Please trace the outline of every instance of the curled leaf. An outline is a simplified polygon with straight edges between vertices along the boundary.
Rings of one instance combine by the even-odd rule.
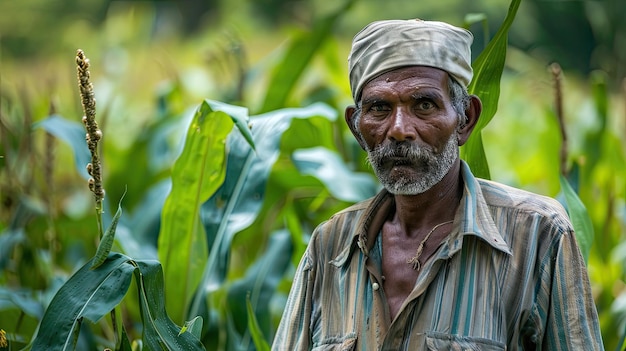
[[[113,245],[114,241],[117,224],[122,213],[121,203],[126,193],[126,189],[119,202],[117,211],[116,212],[109,227],[107,229],[101,240],[96,252],[95,256],[90,269],[95,269],[101,265],[105,261],[109,254]]]

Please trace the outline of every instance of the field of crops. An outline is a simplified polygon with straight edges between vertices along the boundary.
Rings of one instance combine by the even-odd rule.
[[[18,45],[12,39],[2,41],[0,100],[0,350],[39,349],[157,349],[165,343],[181,349],[234,350],[267,349],[280,318],[295,270],[314,227],[337,211],[373,195],[380,188],[362,152],[344,123],[343,109],[351,103],[346,58],[354,28],[363,25],[363,2],[352,0],[299,20],[271,27],[250,15],[231,16],[196,32],[186,32],[154,2],[109,2],[105,18],[96,26],[93,18],[67,18],[57,28],[43,13],[20,11],[17,5],[1,4],[3,10],[50,24],[50,38]],[[589,271],[606,350],[622,350],[626,335],[626,147],[626,87],[617,73],[595,69],[583,72],[541,57],[498,38],[497,29],[507,24],[507,6],[492,12],[503,16],[475,15],[444,18],[489,34],[477,36],[475,65],[501,76],[500,82],[479,74],[471,88],[488,106],[480,130],[461,154],[481,176],[559,199],[570,212]],[[523,6],[513,23],[529,23]],[[487,57],[478,56],[489,45],[496,45]]]

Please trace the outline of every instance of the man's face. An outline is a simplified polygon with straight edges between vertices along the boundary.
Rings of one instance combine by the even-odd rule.
[[[368,159],[381,183],[391,193],[401,195],[416,195],[426,191],[443,179],[458,158],[458,142],[457,138],[458,116],[451,104],[448,92],[448,77],[446,72],[432,67],[414,66],[391,71],[372,80],[363,89],[360,121],[357,127],[368,155]]]

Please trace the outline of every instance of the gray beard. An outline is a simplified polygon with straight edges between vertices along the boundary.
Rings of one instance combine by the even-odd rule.
[[[382,185],[391,193],[395,195],[415,195],[423,193],[442,180],[445,175],[449,172],[459,155],[458,141],[454,132],[440,153],[435,153],[430,147],[423,147],[405,142],[394,142],[380,145],[372,150],[367,149],[368,160]],[[400,169],[393,170],[398,165],[405,167],[410,167],[412,171]],[[402,158],[393,162],[392,158]]]

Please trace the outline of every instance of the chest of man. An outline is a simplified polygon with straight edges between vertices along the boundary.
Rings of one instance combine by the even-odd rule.
[[[342,345],[350,345],[341,350],[504,350],[507,340],[507,322],[505,312],[509,297],[503,295],[501,289],[502,279],[499,268],[503,263],[500,259],[505,259],[479,240],[466,240],[461,250],[453,254],[447,251],[447,246],[443,244],[418,274],[409,267],[406,278],[401,280],[403,285],[413,280],[412,289],[401,302],[394,295],[397,311],[393,319],[386,290],[391,290],[383,278],[382,251],[379,242],[367,257],[359,253],[353,255],[351,264],[325,272],[325,284],[317,311],[313,338],[314,344],[320,346],[319,350],[332,350],[323,348],[327,340],[347,340]]]

